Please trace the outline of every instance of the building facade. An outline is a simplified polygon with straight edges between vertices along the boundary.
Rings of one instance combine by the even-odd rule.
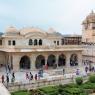
[[[82,32],[82,36],[83,50],[83,63],[90,65],[94,65],[95,63],[95,13],[92,11],[85,19],[82,24],[83,25]]]
[[[47,69],[55,69],[66,68],[64,69],[68,72],[72,72],[75,71],[76,68],[78,68],[82,67],[82,51],[81,42],[80,44],[81,37],[79,36],[74,36],[68,37],[64,36],[57,32],[52,29],[50,29],[47,31],[42,30],[37,28],[29,27],[31,28],[25,28],[18,30],[14,27],[13,28],[12,26],[7,28],[5,33],[0,36],[0,64],[6,67],[8,66],[15,71],[22,70],[28,70],[26,69],[33,70],[37,70],[46,66],[49,68]]]

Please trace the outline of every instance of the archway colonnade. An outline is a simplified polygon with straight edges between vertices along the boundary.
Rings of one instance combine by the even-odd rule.
[[[35,61],[33,63],[31,62],[32,58],[26,55],[22,56],[20,59],[19,64],[19,68],[22,69],[31,69],[32,68],[31,64],[34,64],[36,69],[38,69],[42,68],[47,65],[49,69],[50,68],[54,68],[68,66],[66,65],[73,66],[78,66],[79,62],[78,63],[79,58],[78,60],[78,55],[74,53],[70,55],[69,60],[68,57],[64,54],[63,53],[58,55],[51,54],[50,53],[47,57],[42,54],[40,54],[35,57]]]

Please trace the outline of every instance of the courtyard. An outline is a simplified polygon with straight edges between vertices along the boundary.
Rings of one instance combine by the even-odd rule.
[[[77,75],[76,74],[78,69],[79,75],[78,76],[87,76],[86,72],[85,71],[85,67],[82,67],[77,69],[76,67],[76,71],[72,73],[66,73],[64,70],[64,73],[62,68],[60,69],[55,69],[47,70],[43,70],[43,74],[40,78],[39,75],[39,70],[32,71],[30,70],[25,70],[16,72],[13,71],[10,72],[5,70],[3,67],[0,72],[0,78],[1,76],[0,80],[1,79],[0,81],[2,82],[2,75],[4,75],[4,82],[6,85],[6,75],[10,76],[9,77],[9,83],[12,83],[11,79],[12,81],[12,73],[14,72],[14,74],[15,78],[14,83],[20,83],[25,84],[26,82],[26,84],[32,81],[35,81],[36,83],[35,76],[37,73],[37,80],[43,80],[44,79],[49,80],[53,80],[57,78],[69,78],[76,77]],[[28,76],[30,76],[30,71],[33,76],[33,78],[31,81],[30,78],[27,78],[26,74],[28,74]]]

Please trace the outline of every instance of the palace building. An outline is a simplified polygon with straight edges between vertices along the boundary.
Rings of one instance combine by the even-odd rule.
[[[87,15],[85,19],[82,23],[83,26],[82,31],[82,36],[83,50],[83,63],[88,63],[86,64],[94,65],[95,63],[95,13],[92,11],[88,16]]]
[[[63,35],[57,32],[51,28],[47,31],[45,31],[41,29],[32,27],[19,29],[19,30],[12,26],[6,29],[5,33],[0,35],[0,62],[1,66],[5,66],[7,68],[8,66],[14,70],[14,71],[23,70],[28,70],[26,69],[33,70],[37,70],[46,66],[48,66],[48,69],[57,69],[64,68],[67,72],[71,72],[75,71],[76,68],[78,68],[82,67],[82,53],[81,40],[81,36],[77,35]]]
[[[90,64],[95,63],[95,13],[92,11],[84,20],[82,23],[83,28],[82,29],[82,36],[80,35],[63,35],[55,31],[54,29],[50,28],[50,29],[46,31],[38,28],[31,27],[27,28],[17,29],[16,28],[12,26],[8,27],[4,33],[0,33],[0,65],[2,68],[2,66],[6,67],[6,70],[9,67],[15,71],[24,70],[38,70],[43,68],[44,69],[47,65],[48,69],[62,69],[64,68],[66,72],[73,72],[78,68],[80,68],[84,66],[84,63]]]

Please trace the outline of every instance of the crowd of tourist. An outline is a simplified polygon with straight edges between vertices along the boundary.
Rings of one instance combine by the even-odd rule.
[[[2,83],[8,83],[6,84],[10,83],[14,83],[16,81],[16,77],[18,76],[15,76],[15,72],[13,71],[8,67],[8,73],[5,74],[7,75],[2,75],[1,78]],[[25,75],[25,80],[28,80],[30,82],[32,80],[39,80],[42,76],[43,78],[43,69],[41,69],[37,72],[39,73],[34,74],[31,72],[26,72]],[[84,68],[85,73],[91,72],[95,72],[95,66],[88,65],[86,64]],[[76,75],[80,75],[80,69],[76,69]],[[65,68],[63,68],[62,73],[63,71],[63,76],[65,73]],[[47,68],[48,67],[44,68],[47,69]],[[10,76],[11,74],[11,78]]]
[[[7,85],[10,83],[14,83],[15,82],[15,78],[16,78],[15,74],[12,70],[10,73],[9,71],[6,75],[2,75],[1,78],[2,83],[7,83]],[[30,82],[32,80],[39,80],[42,76],[43,78],[43,70],[39,70],[38,73],[34,74],[31,73],[33,72],[26,72],[25,75],[25,79],[29,81]],[[9,74],[11,74],[11,78],[10,75]]]

